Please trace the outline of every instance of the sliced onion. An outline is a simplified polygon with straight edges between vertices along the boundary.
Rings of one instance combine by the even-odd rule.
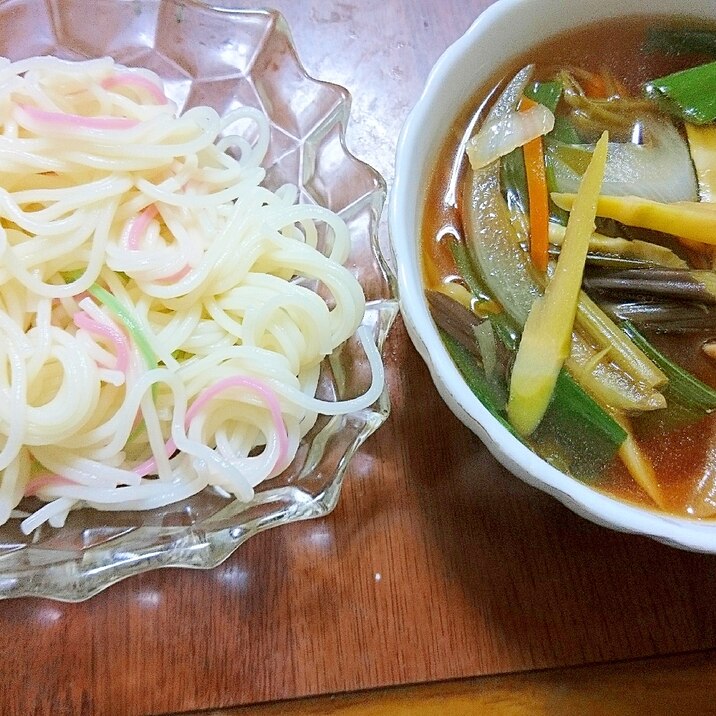
[[[551,131],[554,125],[554,114],[547,108],[542,105],[538,104],[525,111],[512,112],[500,119],[493,121],[486,121],[475,136],[469,140],[466,150],[473,170],[477,170],[490,164],[521,146],[536,138],[544,135]]]
[[[698,189],[695,173],[687,144],[674,125],[667,121],[644,117],[639,124],[643,138],[642,143],[609,143],[606,169],[601,194],[613,196],[624,196],[631,195],[666,203],[681,201],[696,201]],[[581,177],[579,167],[569,158],[581,149],[588,155],[593,149],[593,145],[564,145],[549,143],[548,152],[554,171],[557,192],[576,193]]]

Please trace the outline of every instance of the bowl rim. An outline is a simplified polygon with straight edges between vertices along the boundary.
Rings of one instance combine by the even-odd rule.
[[[419,275],[420,266],[415,243],[415,229],[419,224],[419,194],[415,177],[421,177],[417,148],[426,142],[421,132],[437,99],[451,74],[457,71],[476,43],[514,11],[527,8],[557,7],[573,16],[574,7],[555,0],[499,0],[483,11],[463,34],[443,52],[431,70],[419,98],[409,113],[398,138],[394,179],[388,202],[388,223],[391,246],[396,260],[400,308],[409,336],[428,367],[435,385],[448,406],[465,425],[478,435],[494,457],[519,478],[557,498],[571,510],[594,522],[620,531],[642,534],[679,548],[710,553],[716,552],[716,523],[673,515],[637,505],[601,492],[560,471],[535,454],[493,417],[467,387],[439,337],[428,311]],[[588,10],[604,17],[642,14],[667,16],[696,14],[697,2],[686,8],[683,0],[663,0],[656,8],[635,0],[602,0],[601,7]],[[431,166],[435,159],[426,155],[423,160],[423,166]]]

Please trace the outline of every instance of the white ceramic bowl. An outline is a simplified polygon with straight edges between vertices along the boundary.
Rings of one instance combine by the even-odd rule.
[[[448,48],[433,68],[422,94],[406,121],[398,143],[395,179],[389,202],[389,224],[392,244],[397,264],[401,307],[407,329],[417,349],[427,364],[440,394],[459,419],[479,436],[496,458],[517,476],[554,496],[575,512],[597,523],[619,530],[647,535],[668,544],[697,551],[716,553],[716,523],[677,518],[632,505],[601,493],[559,471],[537,456],[505,429],[483,406],[465,384],[444,347],[429,315],[423,292],[418,241],[425,189],[437,149],[442,145],[446,132],[470,96],[490,79],[507,61],[553,35],[573,27],[613,17],[636,15],[691,15],[716,21],[716,4],[702,0],[583,0],[500,0],[482,13],[464,35]]]

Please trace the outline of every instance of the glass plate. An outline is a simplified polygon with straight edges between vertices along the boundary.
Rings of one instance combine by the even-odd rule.
[[[192,0],[0,0],[0,54],[13,60],[46,53],[74,60],[109,55],[122,64],[150,68],[165,80],[168,95],[182,108],[207,103],[222,113],[243,105],[258,107],[268,115],[273,133],[265,165],[269,188],[292,182],[299,187],[302,202],[315,202],[338,212],[350,227],[353,249],[348,263],[365,289],[368,305],[364,321],[380,350],[397,311],[391,275],[378,247],[377,228],[385,197],[385,183],[377,172],[351,155],[343,139],[351,101],[345,88],[312,79],[302,67],[283,17],[274,11],[231,10],[226,3],[211,6]],[[245,504],[208,489],[188,500],[153,511],[112,513],[83,509],[72,512],[60,531],[46,525],[26,537],[15,519],[0,528],[0,597],[39,596],[68,601],[84,600],[123,578],[160,567],[212,568],[227,558],[240,544],[263,529],[327,514],[336,504],[349,460],[364,440],[387,419],[390,407],[386,390],[374,406],[360,412],[319,421],[302,442],[295,460],[282,475],[259,486],[254,501]],[[364,392],[370,381],[364,355],[356,339],[343,344],[324,364],[318,394],[324,398],[349,398]]]

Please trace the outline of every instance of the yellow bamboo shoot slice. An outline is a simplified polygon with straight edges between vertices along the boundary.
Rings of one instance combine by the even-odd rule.
[[[596,214],[601,217],[611,218],[630,226],[649,229],[671,234],[684,239],[716,246],[716,204],[703,202],[685,202],[663,203],[632,196],[600,196],[597,205]],[[553,193],[551,198],[561,208],[570,210],[574,204],[576,195]]]
[[[613,412],[612,415],[627,433],[627,437],[618,449],[619,456],[634,480],[659,508],[664,509],[668,508],[659,485],[653,465],[646,454],[642,451],[633,434],[629,420],[624,416]]]
[[[630,239],[606,236],[598,233],[593,233],[590,239],[589,251],[628,258],[633,258],[649,262],[659,266],[670,268],[680,268],[685,269],[689,268],[689,264],[670,249],[661,245],[637,239]],[[550,244],[561,246],[567,228],[558,223],[550,222],[549,229],[549,238]]]
[[[571,339],[590,238],[594,230],[595,215],[607,156],[608,135],[606,131],[597,143],[594,153],[580,184],[569,219],[566,234],[554,274],[543,295],[535,300],[526,321],[511,377],[507,411],[510,422],[521,435],[530,435],[536,428],[542,419],[551,399],[558,374],[570,352]]]

